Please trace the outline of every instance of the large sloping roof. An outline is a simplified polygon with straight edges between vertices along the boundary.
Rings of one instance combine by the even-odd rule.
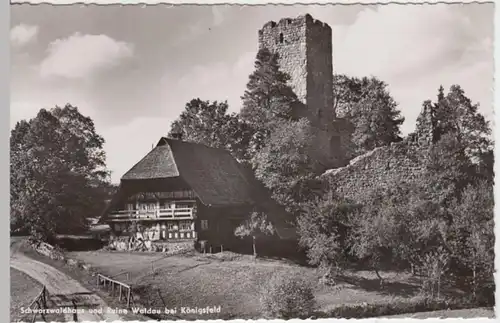
[[[245,176],[240,169],[238,163],[226,150],[214,148],[203,145],[173,139],[161,138],[156,147],[126,173],[122,178],[122,182],[126,182],[138,180],[161,179],[180,177],[186,182],[197,195],[204,205],[233,205],[252,204],[251,189]]]
[[[122,176],[121,180],[150,179],[176,177],[180,175],[171,149],[169,145],[158,145],[144,157],[127,172]]]

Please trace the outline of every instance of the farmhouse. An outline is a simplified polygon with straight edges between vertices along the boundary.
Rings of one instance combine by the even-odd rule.
[[[224,149],[212,148],[204,145],[182,141],[180,137],[174,138],[161,138],[154,148],[122,177],[118,191],[110,203],[101,221],[108,223],[115,236],[128,236],[132,226],[139,227],[143,240],[170,242],[202,242],[202,244],[217,247],[230,245],[234,238],[234,230],[249,214],[257,205],[257,200],[262,200],[263,190],[242,166]],[[269,203],[270,198],[266,199],[261,204]]]

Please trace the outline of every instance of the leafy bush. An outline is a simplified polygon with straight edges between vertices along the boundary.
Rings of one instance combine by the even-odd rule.
[[[261,293],[261,308],[264,315],[270,318],[288,319],[295,318],[306,318],[311,316],[316,307],[316,303],[311,284],[301,277],[296,276],[292,277],[279,275],[274,275],[270,280],[268,285],[264,287]]]
[[[324,317],[325,318],[355,318],[359,319],[364,318],[386,316],[420,312],[425,312],[452,309],[467,309],[465,308],[475,307],[463,299],[432,300],[428,298],[415,298],[408,300],[403,300],[396,302],[392,302],[377,304],[361,303],[363,304],[347,304],[339,306],[327,312],[319,312],[314,314],[316,318]]]
[[[337,196],[331,190],[324,196],[304,205],[302,214],[298,218],[298,230],[300,238],[299,242],[302,247],[306,248],[308,260],[311,265],[329,266],[340,267],[344,261],[346,247],[345,240],[348,229],[348,224],[349,218],[358,212],[359,206]]]

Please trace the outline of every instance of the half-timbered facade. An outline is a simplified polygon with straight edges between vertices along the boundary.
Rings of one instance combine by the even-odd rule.
[[[186,142],[177,139],[161,138],[157,145],[122,177],[118,191],[110,203],[101,221],[108,223],[115,236],[129,235],[132,229],[140,231],[145,240],[171,242],[206,241],[208,245],[216,246],[229,245],[234,238],[234,230],[249,214],[256,204],[251,195],[256,191],[252,186],[252,181],[233,157],[225,150],[208,147],[204,145]]]

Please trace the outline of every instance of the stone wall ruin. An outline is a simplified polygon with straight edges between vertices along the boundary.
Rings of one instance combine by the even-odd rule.
[[[351,160],[347,166],[328,170],[319,177],[331,189],[343,196],[350,199],[358,200],[369,190],[376,188],[386,188],[391,186],[395,182],[403,182],[410,183],[418,181],[421,176],[425,174],[426,169],[425,162],[422,157],[427,155],[427,150],[431,147],[434,142],[434,123],[432,122],[432,112],[430,106],[424,106],[417,120],[417,124],[416,131],[399,142],[395,142],[387,146],[378,147],[373,150]]]

